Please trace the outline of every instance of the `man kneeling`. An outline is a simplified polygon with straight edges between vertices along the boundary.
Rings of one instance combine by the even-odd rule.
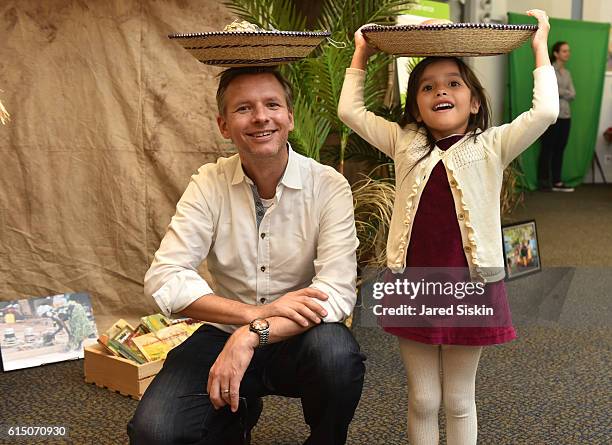
[[[132,444],[249,444],[250,432],[261,414],[263,395],[299,396],[310,432],[307,444],[343,444],[361,393],[365,369],[359,347],[349,330],[341,322],[352,312],[356,299],[356,239],[351,190],[343,175],[293,151],[287,138],[294,125],[291,87],[276,69],[267,67],[231,68],[222,73],[217,93],[218,123],[221,134],[235,144],[238,154],[201,167],[190,181],[145,278],[145,292],[153,297],[165,315],[178,314],[209,322],[169,353],[163,368],[150,385],[127,428]],[[217,284],[211,287],[196,271],[204,258]]]

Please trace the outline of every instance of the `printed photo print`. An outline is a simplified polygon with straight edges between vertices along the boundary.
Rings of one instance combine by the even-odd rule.
[[[507,279],[511,279],[540,271],[541,267],[536,227],[536,222],[533,220],[510,225],[507,225],[502,228],[506,274]]]
[[[4,371],[33,367],[43,364],[83,358],[85,346],[95,343],[98,335],[93,315],[90,298],[87,293],[70,293],[43,297],[0,302],[0,349]]]

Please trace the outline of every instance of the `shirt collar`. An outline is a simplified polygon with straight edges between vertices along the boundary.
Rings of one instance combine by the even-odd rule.
[[[288,154],[288,162],[283,175],[280,181],[280,183],[287,187],[295,189],[302,189],[302,182],[299,159],[297,154],[293,150],[289,142],[287,142]],[[231,184],[235,185],[245,181],[250,184],[252,184],[252,180],[245,175],[241,162],[238,154]]]
[[[239,155],[238,154],[234,156],[236,156],[235,167],[233,177],[231,183],[233,185],[239,184],[247,179],[247,177],[243,170]]]
[[[294,152],[291,146],[288,141],[288,163],[282,178],[280,182],[287,187],[295,189],[302,189],[302,182],[299,159],[297,153]]]

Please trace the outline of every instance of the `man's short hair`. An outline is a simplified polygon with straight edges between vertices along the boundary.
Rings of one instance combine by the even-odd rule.
[[[279,82],[283,88],[288,109],[291,113],[293,110],[293,90],[291,85],[281,73],[276,66],[254,66],[252,67],[246,67],[230,68],[224,71],[219,74],[219,84],[216,95],[216,99],[219,113],[223,117],[225,113],[225,93],[230,83],[237,77],[243,75],[271,73]]]

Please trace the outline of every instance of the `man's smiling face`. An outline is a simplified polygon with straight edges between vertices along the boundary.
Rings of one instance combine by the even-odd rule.
[[[289,133],[294,127],[293,114],[288,107],[283,87],[273,74],[269,73],[241,74],[230,82],[224,95],[224,109],[221,116],[217,118],[219,128],[224,138],[231,139],[236,146],[241,157],[260,158],[273,158],[285,151]]]

